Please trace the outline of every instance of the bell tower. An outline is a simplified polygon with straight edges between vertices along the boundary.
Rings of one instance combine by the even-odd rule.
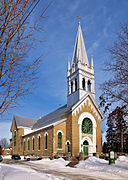
[[[85,46],[81,28],[80,21],[80,15],[79,18],[78,16],[79,20],[78,28],[75,45],[73,55],[72,62],[70,65],[70,59],[68,59],[67,79],[68,86],[67,101],[67,106],[71,106],[78,102],[80,100],[88,93],[90,94],[95,98],[94,78],[94,69],[93,60],[93,56],[91,56],[91,65],[89,65],[89,63]]]

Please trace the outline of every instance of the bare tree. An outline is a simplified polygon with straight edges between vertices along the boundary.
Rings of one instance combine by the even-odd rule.
[[[37,71],[39,67],[41,62],[40,58],[28,60],[27,57],[28,53],[33,47],[34,40],[33,35],[34,31],[38,28],[39,23],[44,16],[45,11],[48,7],[43,10],[34,24],[33,27],[30,27],[28,21],[33,11],[37,5],[41,0],[0,0],[0,115],[2,115],[8,108],[13,106],[21,96],[25,95],[30,91],[33,86],[33,84],[37,77]]]
[[[117,41],[114,44],[109,50],[111,56],[111,60],[110,62],[105,64],[105,68],[104,71],[107,71],[111,76],[111,78],[107,81],[104,82],[101,86],[103,92],[101,96],[100,97],[100,105],[105,107],[105,112],[113,102],[121,102],[123,105],[128,106],[128,25],[124,25],[126,26],[122,26],[121,31],[118,35],[117,37]]]
[[[0,141],[0,145],[5,148],[9,147],[9,143],[7,139],[6,138],[2,138]]]

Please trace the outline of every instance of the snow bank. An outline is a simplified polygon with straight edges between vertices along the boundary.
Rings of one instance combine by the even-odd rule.
[[[62,168],[66,166],[69,162],[70,161],[66,161],[62,158],[58,158],[60,159],[49,160],[51,159],[45,159],[34,161],[30,161],[33,163],[47,165],[51,167],[56,167],[54,168],[58,167],[62,167]]]
[[[105,175],[109,175],[110,177],[115,176],[117,176],[121,178],[121,179],[125,179],[127,177],[128,179],[128,157],[122,156],[120,156],[117,160],[115,164],[116,165],[109,165],[109,162],[103,159],[98,158],[94,157],[91,157],[84,161],[80,161],[75,167],[80,169],[84,169],[87,173],[88,171],[91,172],[92,174],[97,173],[104,173]]]
[[[86,160],[83,160],[78,163],[80,164],[78,164],[74,167],[85,169],[91,169],[98,170],[102,169],[103,171],[104,167],[105,169],[108,164],[108,160],[107,162],[106,160],[94,157],[90,157]]]
[[[119,158],[117,160],[119,161],[128,162],[128,157],[124,156],[119,156]]]

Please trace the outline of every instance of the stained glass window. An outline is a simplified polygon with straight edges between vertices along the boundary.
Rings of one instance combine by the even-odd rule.
[[[30,142],[28,138],[28,152],[30,149]]]
[[[14,147],[16,147],[16,131],[14,131]]]
[[[61,149],[62,149],[62,133],[60,131],[58,134],[58,148]]]
[[[38,138],[38,150],[40,150],[40,135]]]
[[[33,138],[33,152],[34,150],[34,136]]]
[[[93,126],[92,122],[89,118],[85,118],[82,123],[82,133],[85,134],[93,134]]]
[[[45,149],[47,149],[47,133],[45,136]]]

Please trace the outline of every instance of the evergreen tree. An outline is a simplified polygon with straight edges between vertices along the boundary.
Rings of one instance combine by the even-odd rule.
[[[113,115],[113,113],[114,112],[110,113],[107,119],[107,124],[108,128],[106,132],[107,147],[108,151],[113,150],[115,150],[115,129]]]
[[[107,124],[108,128],[106,132],[107,147],[109,151],[112,150],[116,151],[117,152],[128,152],[128,147],[127,143],[128,139],[128,126],[127,126],[125,118],[126,116],[125,111],[126,113],[126,108],[125,106],[121,107],[121,108],[117,106],[115,110],[110,113],[107,119]]]
[[[116,126],[115,130],[116,134],[116,141],[117,139],[116,144],[117,147],[116,148],[118,152],[123,152],[125,149],[124,148],[126,144],[124,140],[126,135],[127,126],[126,125],[126,120],[124,118],[125,116],[124,111],[124,107],[120,108],[121,107],[117,107],[115,110],[114,115],[115,113],[115,122]]]
[[[103,148],[102,149],[103,153],[107,153],[108,151],[108,149],[107,142],[104,142],[103,144]]]

